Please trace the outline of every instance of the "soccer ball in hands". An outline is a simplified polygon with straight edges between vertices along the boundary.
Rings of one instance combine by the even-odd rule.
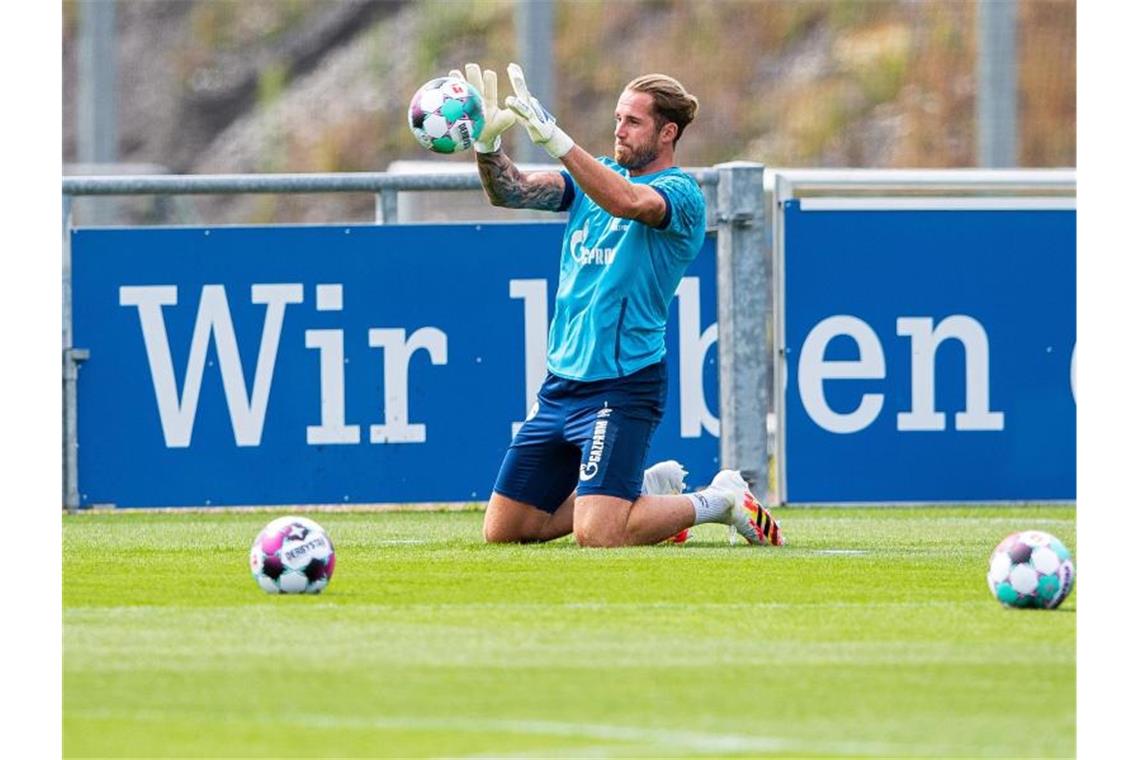
[[[1012,534],[999,543],[991,555],[987,579],[990,589],[999,602],[1006,607],[1052,609],[1060,605],[1070,592],[1075,574],[1074,566],[1069,551],[1056,537],[1042,531],[1030,530]]]
[[[313,520],[298,516],[285,516],[273,520],[259,533],[250,550],[250,567],[253,578],[266,593],[298,594],[303,593],[321,593],[332,577],[335,565],[334,547],[326,532]]]
[[[468,149],[481,133],[484,125],[484,112],[482,99],[478,92],[465,80],[452,77],[443,77],[430,80],[413,95],[408,111],[409,126],[417,142],[430,151],[447,154]]]

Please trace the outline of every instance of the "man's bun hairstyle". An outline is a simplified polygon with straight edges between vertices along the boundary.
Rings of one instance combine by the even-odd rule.
[[[653,99],[655,110],[654,116],[659,130],[665,123],[672,122],[677,124],[678,129],[674,144],[678,142],[687,125],[694,120],[699,109],[699,100],[687,91],[679,81],[667,75],[655,73],[640,76],[631,81],[625,89],[649,94]]]

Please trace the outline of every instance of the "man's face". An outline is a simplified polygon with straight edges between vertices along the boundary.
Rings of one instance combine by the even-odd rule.
[[[653,116],[653,100],[651,94],[626,90],[621,93],[615,112],[614,149],[615,160],[624,168],[635,171],[652,163],[658,158],[661,147],[661,130],[657,126]]]

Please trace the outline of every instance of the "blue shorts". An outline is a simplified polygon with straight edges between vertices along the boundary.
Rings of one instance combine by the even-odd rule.
[[[666,363],[662,361],[624,377],[590,382],[575,381],[548,374],[540,390],[536,406],[515,437],[504,458],[494,490],[504,496],[552,513],[577,489],[579,495],[609,495],[633,501],[641,494],[643,472],[650,441],[663,414],[667,388]]]

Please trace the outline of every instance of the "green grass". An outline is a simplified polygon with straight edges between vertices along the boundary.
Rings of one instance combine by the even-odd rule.
[[[721,526],[700,526],[688,545],[615,550],[581,550],[567,540],[536,546],[483,546],[479,513],[316,513],[337,544],[337,570],[328,591],[317,597],[273,597],[260,592],[247,573],[247,547],[270,515],[263,513],[178,513],[82,514],[63,518],[64,756],[697,756],[701,755],[1050,757],[1075,755],[1075,593],[1056,611],[1006,611],[993,600],[984,580],[989,551],[1008,532],[1033,527],[1054,533],[1075,552],[1075,509],[1064,507],[919,509],[784,509],[779,512],[790,545],[781,549],[728,546]]]

